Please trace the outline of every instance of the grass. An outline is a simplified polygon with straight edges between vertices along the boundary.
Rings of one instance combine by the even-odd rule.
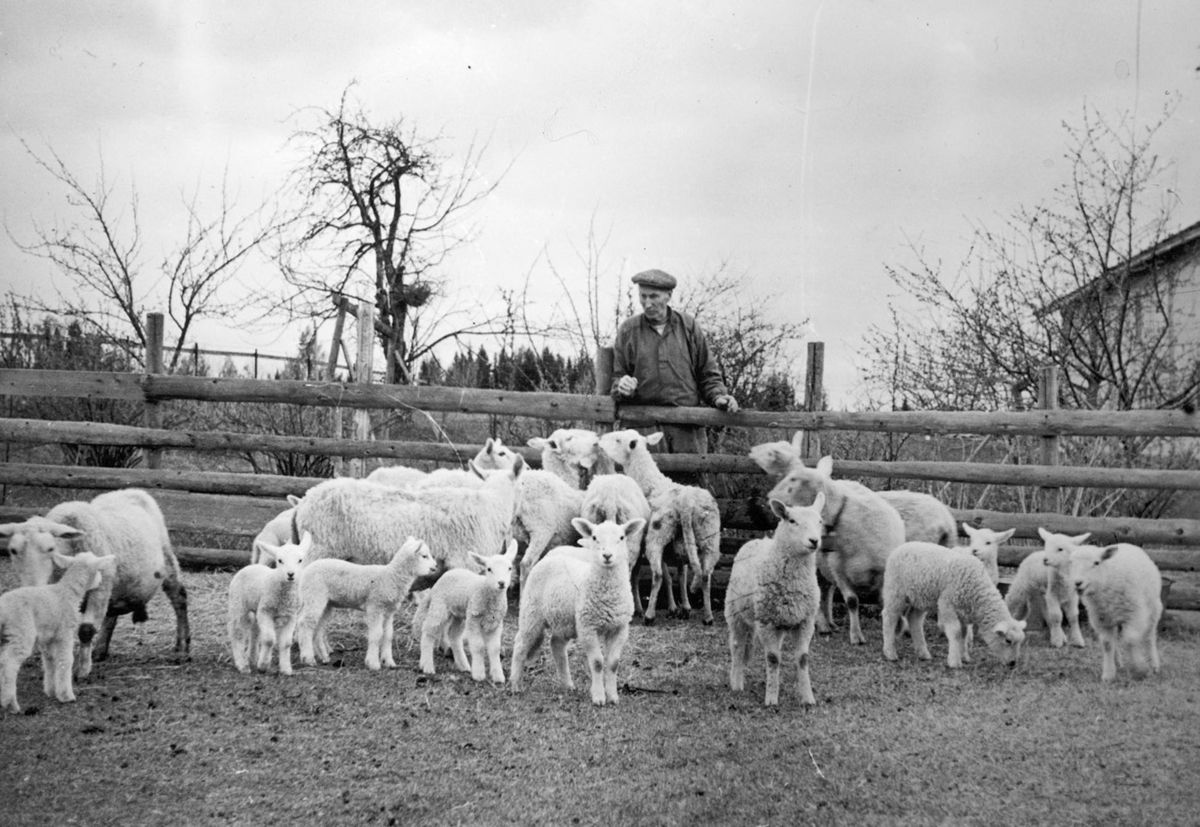
[[[975,662],[958,672],[944,667],[945,643],[930,633],[935,661],[918,662],[904,641],[898,664],[881,658],[878,613],[869,611],[863,625],[872,645],[852,648],[843,632],[814,640],[811,677],[819,705],[803,709],[786,683],[779,710],[762,708],[763,668],[757,657],[744,694],[728,691],[725,626],[665,619],[652,629],[635,625],[621,670],[621,705],[595,709],[588,700],[585,668],[577,655],[571,658],[578,689],[572,694],[556,686],[548,663],[536,661],[528,690],[519,696],[444,670],[430,679],[418,673],[416,649],[400,649],[398,670],[369,674],[362,665],[364,645],[359,617],[348,615],[334,626],[335,666],[299,669],[293,677],[235,672],[223,637],[227,572],[188,573],[194,645],[190,662],[171,662],[172,615],[164,598],[155,599],[149,622],[136,628],[123,618],[114,637],[112,657],[76,687],[79,702],[63,706],[41,695],[40,663],[33,659],[21,671],[18,694],[27,714],[0,716],[0,821],[7,825],[198,824],[606,825],[983,824],[1194,824],[1197,819],[1200,754],[1200,634],[1176,627],[1162,634],[1163,675],[1101,686],[1099,649],[1055,651],[1038,635],[1014,671],[993,662],[977,647]],[[516,617],[510,615],[505,642],[511,643]]]

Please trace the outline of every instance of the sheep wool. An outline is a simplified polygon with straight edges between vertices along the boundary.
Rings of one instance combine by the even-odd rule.
[[[1051,646],[1059,649],[1069,640],[1072,645],[1081,648],[1085,646],[1079,621],[1079,597],[1071,580],[1070,565],[1071,555],[1091,534],[1087,533],[1074,536],[1053,533],[1039,527],[1038,531],[1044,542],[1044,548],[1025,557],[1020,564],[1005,598],[1008,608],[1014,617],[1025,619],[1034,610],[1040,611],[1048,626]],[[1065,635],[1061,625],[1065,616],[1070,631]]]
[[[744,673],[754,642],[758,641],[765,654],[767,678],[764,704],[777,707],[779,700],[782,651],[786,639],[797,656],[798,693],[803,704],[815,705],[809,674],[809,647],[820,608],[820,594],[814,557],[821,546],[823,528],[821,516],[825,496],[819,492],[811,506],[787,506],[778,500],[771,500],[770,505],[779,522],[771,538],[751,540],[743,545],[735,558],[726,591],[725,613],[729,632],[730,666],[729,677],[731,690],[744,690]]]
[[[1150,671],[1159,673],[1161,665],[1157,644],[1157,627],[1163,611],[1161,596],[1162,578],[1157,567],[1141,547],[1123,543],[1100,548],[1093,546],[1078,546],[1071,551],[1070,573],[1073,584],[1078,590],[1087,612],[1089,623],[1100,639],[1102,651],[1102,682],[1115,680],[1118,664],[1127,661],[1135,675],[1141,676]]]
[[[103,580],[115,576],[117,561],[113,556],[99,557],[89,552],[80,552],[71,558],[54,550],[52,554],[55,563],[66,570],[56,584],[18,587],[0,595],[0,708],[17,714],[21,711],[17,698],[17,676],[22,665],[36,649],[40,651],[43,667],[43,688],[45,695],[64,703],[75,701],[72,679],[73,648],[80,617],[80,603],[89,591],[100,587]]]
[[[81,678],[91,673],[93,660],[105,661],[118,616],[131,613],[134,624],[147,620],[146,604],[160,589],[165,593],[176,615],[175,657],[186,658],[190,650],[190,628],[188,619],[186,590],[161,510],[152,496],[142,489],[123,489],[102,493],[89,502],[73,501],[58,504],[43,517],[33,517],[25,522],[0,526],[0,537],[9,537],[10,554],[18,571],[21,584],[27,586],[49,584],[54,574],[53,550],[68,556],[84,552],[117,558],[115,573],[105,576],[100,587],[89,591],[80,621],[77,672]]]
[[[274,569],[263,563],[247,565],[233,575],[228,588],[228,613],[227,628],[232,657],[238,672],[249,673],[251,652],[256,652],[255,665],[259,671],[267,671],[273,651],[278,651],[279,670],[282,675],[292,675],[291,650],[300,607],[299,583],[301,570],[313,545],[312,535],[305,531],[299,543],[280,546],[264,545],[261,550],[263,561],[275,563]]]
[[[548,553],[533,569],[521,593],[518,628],[513,646],[510,685],[514,692],[522,692],[525,665],[549,634],[551,654],[560,683],[568,689],[575,689],[567,658],[567,645],[577,637],[586,657],[592,679],[591,698],[595,705],[618,703],[616,673],[633,614],[633,602],[626,560],[626,536],[641,527],[639,519],[620,525],[609,521],[597,525],[578,517],[575,526],[582,536],[580,544],[591,551],[590,562],[582,562],[574,554]]]
[[[416,578],[433,574],[438,565],[426,543],[409,536],[386,565],[362,565],[331,558],[314,560],[302,569],[299,582],[300,610],[297,625],[301,662],[307,665],[330,661],[325,628],[333,609],[349,609],[364,612],[367,634],[366,668],[372,671],[396,667],[393,650],[395,616]]]
[[[931,659],[924,635],[924,620],[928,612],[935,611],[948,640],[947,666],[958,669],[970,659],[965,646],[965,630],[968,623],[975,626],[994,656],[1006,664],[1015,665],[1024,636],[1025,621],[1012,618],[996,586],[992,583],[980,561],[957,550],[930,543],[910,542],[901,545],[888,557],[884,576],[882,626],[884,655],[889,660],[897,660],[895,638],[900,619],[907,617],[915,651],[920,659]]]
[[[905,541],[918,541],[929,542],[948,547],[957,546],[958,535],[957,524],[953,514],[947,506],[935,497],[926,493],[903,490],[877,491],[879,497],[894,508],[901,518],[904,528]]]

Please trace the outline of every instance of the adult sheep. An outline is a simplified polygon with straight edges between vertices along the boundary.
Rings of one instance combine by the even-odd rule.
[[[22,523],[0,524],[0,535],[9,539],[9,552],[22,586],[46,585],[56,578],[54,552],[70,556],[87,551],[99,557],[117,557],[115,576],[103,576],[101,586],[89,593],[81,614],[77,671],[80,678],[90,674],[93,660],[105,660],[118,616],[130,613],[135,624],[147,620],[146,604],[160,588],[166,595],[176,614],[175,656],[186,657],[190,649],[190,629],[188,619],[186,590],[181,581],[180,570],[160,508],[148,493],[139,489],[123,489],[100,494],[89,502],[73,501],[61,503],[42,516],[35,516]]]
[[[345,478],[326,481],[311,488],[296,508],[297,530],[310,532],[314,540],[310,560],[332,557],[362,564],[387,564],[395,552],[397,539],[410,535],[423,539],[443,568],[477,568],[468,552],[489,555],[502,550],[520,502],[519,479],[526,465],[519,454],[511,469],[486,472],[485,484],[478,488],[453,487],[403,490],[362,480]]]

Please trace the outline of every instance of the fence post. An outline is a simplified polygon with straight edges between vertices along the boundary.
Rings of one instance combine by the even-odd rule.
[[[326,381],[336,381],[336,373],[339,351],[342,346],[342,341],[345,319],[347,311],[347,299],[340,295],[336,301],[337,313],[329,355],[327,369]],[[332,410],[332,438],[337,439],[343,439],[343,409],[339,405]],[[340,456],[335,456],[333,460],[334,475],[338,477],[343,476],[345,460]]]
[[[375,307],[373,301],[359,301],[357,309],[358,335],[358,345],[356,382],[368,384],[372,382],[373,367]],[[355,439],[366,442],[370,437],[370,425],[369,410],[360,408],[354,410]],[[351,476],[359,478],[365,476],[365,458],[354,458],[350,460]]]
[[[824,342],[809,342],[807,346],[807,356],[804,407],[805,412],[813,412],[823,409],[823,372]],[[802,458],[819,455],[820,451],[820,438],[817,432],[805,431],[802,436],[801,451]]]
[[[595,352],[594,360],[595,391],[597,396],[607,397],[610,392],[613,377],[614,355],[614,350],[612,346],[598,346]],[[598,431],[603,432],[611,431],[616,423],[595,423]]]
[[[1039,407],[1044,410],[1054,410],[1058,408],[1059,384],[1058,368],[1054,365],[1046,365],[1041,368],[1039,379]],[[1042,487],[1040,491],[1040,511],[1059,514],[1062,506],[1062,490],[1058,487]],[[1048,466],[1058,466],[1060,462],[1060,438],[1056,435],[1042,437],[1042,464]]]
[[[164,315],[160,312],[147,313],[146,324],[146,369],[149,374],[163,374]],[[158,429],[162,428],[162,412],[159,402],[145,402],[144,413],[146,427]],[[145,451],[146,466],[151,469],[161,468],[162,448],[152,448]]]

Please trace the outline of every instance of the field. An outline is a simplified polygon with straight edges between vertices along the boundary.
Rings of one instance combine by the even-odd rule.
[[[1012,671],[990,660],[977,646],[975,661],[959,672],[944,667],[945,645],[929,629],[935,661],[919,663],[903,641],[898,665],[881,657],[878,613],[868,606],[863,628],[872,644],[853,648],[842,633],[814,639],[812,665],[817,707],[801,709],[789,683],[777,711],[762,708],[763,668],[757,658],[745,694],[728,691],[725,626],[663,618],[655,628],[634,627],[621,670],[621,705],[595,709],[587,699],[585,665],[574,655],[575,693],[561,689],[540,659],[522,696],[445,671],[430,679],[416,671],[417,654],[398,629],[400,669],[371,674],[362,666],[363,644],[356,616],[339,619],[334,632],[335,665],[279,674],[240,675],[233,669],[223,635],[227,572],[186,572],[193,627],[192,659],[180,665],[170,661],[173,616],[163,597],[151,603],[151,620],[135,628],[123,617],[114,636],[112,657],[76,688],[79,702],[64,706],[41,696],[40,663],[31,659],[20,673],[19,696],[26,714],[0,716],[0,821],[6,825],[121,824],[635,825],[958,824],[1196,824],[1200,814],[1200,633],[1170,624],[1160,638],[1165,671],[1158,677],[1100,685],[1099,647],[1055,652],[1039,634]],[[508,644],[515,628],[515,608],[505,633]]]

